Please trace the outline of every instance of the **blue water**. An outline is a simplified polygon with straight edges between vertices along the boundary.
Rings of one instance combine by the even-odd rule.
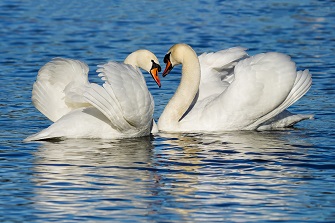
[[[0,221],[13,222],[113,222],[281,222],[335,222],[335,70],[335,1],[302,0],[298,1],[261,0],[209,1],[146,1],[40,0],[29,1],[1,0],[0,6]],[[289,109],[294,113],[315,114],[315,119],[300,123],[294,128],[283,131],[265,132],[234,132],[215,135],[187,134],[160,134],[154,137],[123,140],[69,140],[57,142],[23,143],[22,139],[52,124],[31,103],[31,90],[39,68],[54,57],[59,56],[84,60],[90,67],[90,81],[98,81],[95,71],[96,65],[111,60],[122,61],[129,53],[141,48],[150,49],[162,60],[169,47],[178,42],[188,43],[199,53],[219,50],[234,46],[247,47],[250,55],[268,51],[276,51],[289,54],[297,64],[299,69],[309,69],[313,75],[313,87],[304,97]],[[149,75],[145,74],[149,88],[155,99],[155,119],[157,120],[167,102],[178,85],[180,68],[175,68],[169,76],[161,79],[163,88],[159,89]]]

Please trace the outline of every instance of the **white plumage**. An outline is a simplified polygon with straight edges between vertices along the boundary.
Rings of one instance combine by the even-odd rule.
[[[89,67],[84,63],[77,60],[60,58],[56,58],[43,66],[38,73],[37,79],[33,86],[32,101],[35,107],[50,120],[54,122],[71,111],[81,107],[86,107],[90,105],[82,98],[82,96],[85,86],[89,85],[88,78]]]
[[[154,106],[154,101],[148,89],[144,78],[138,66],[150,72],[158,84],[160,85],[157,73],[160,68],[157,57],[149,51],[145,50],[139,50],[129,55],[124,63],[110,62],[99,66],[97,71],[104,82],[102,86],[97,84],[88,82],[88,66],[81,61],[69,59],[57,58],[48,63],[40,69],[38,76],[33,88],[32,99],[35,106],[40,111],[54,123],[46,129],[27,138],[26,141],[36,140],[40,140],[63,137],[64,138],[119,138],[138,137],[148,135],[155,126],[153,118]]]
[[[285,110],[291,105],[302,97],[309,89],[312,82],[311,75],[308,70],[297,72],[295,64],[287,55],[272,52],[264,53],[249,57],[243,48],[238,47],[211,53],[205,53],[197,57],[192,48],[185,44],[176,44],[169,51],[165,59],[167,66],[163,74],[164,77],[176,64],[183,64],[181,82],[176,92],[164,110],[159,120],[158,125],[159,130],[170,132],[206,132],[240,130],[257,130],[274,129],[288,127],[302,120],[313,117],[310,115],[294,115]]]

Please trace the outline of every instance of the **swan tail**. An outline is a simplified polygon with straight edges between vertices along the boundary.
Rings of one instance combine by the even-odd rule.
[[[46,64],[39,70],[36,81],[33,86],[32,95],[32,101],[35,107],[43,114],[52,121],[54,122],[72,110],[79,107],[87,106],[87,104],[82,97],[84,86],[88,84],[88,66],[84,63],[77,60],[59,58],[55,58]]]
[[[43,133],[42,135],[40,131],[39,133],[37,133],[27,137],[27,138],[24,139],[24,142],[36,141],[45,139],[50,138],[46,135],[43,136]]]
[[[301,121],[314,118],[314,115],[308,114],[293,114],[286,110],[285,110],[282,112],[257,128],[257,130],[261,131],[268,130],[273,130],[282,129],[294,126],[297,123]]]
[[[22,141],[26,142],[35,141],[45,140],[53,138],[60,138],[63,136],[59,135],[59,136],[54,133],[56,132],[53,132],[53,133],[49,131],[50,127],[48,128],[47,128],[39,132],[29,136]]]

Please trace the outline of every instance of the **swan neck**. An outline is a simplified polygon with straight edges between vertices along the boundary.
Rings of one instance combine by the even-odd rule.
[[[193,49],[189,47],[177,52],[182,54],[178,62],[182,64],[182,75],[180,83],[174,95],[170,100],[163,112],[159,120],[159,124],[164,128],[161,130],[172,130],[178,128],[179,122],[185,113],[191,105],[198,91],[199,87],[201,74],[199,61],[197,56]]]
[[[128,55],[124,61],[125,64],[128,64],[133,66],[134,67],[140,67],[138,63],[138,55],[137,51],[134,52]]]
[[[143,50],[138,50],[128,55],[126,59],[124,61],[125,64],[127,64],[131,65],[136,68],[138,67],[148,72],[150,72],[151,67],[152,65],[151,61],[153,60],[158,62],[157,58],[153,55],[150,51],[142,49]]]

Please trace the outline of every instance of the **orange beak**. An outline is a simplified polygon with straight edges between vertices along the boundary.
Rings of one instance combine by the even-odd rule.
[[[160,80],[158,74],[159,70],[156,66],[154,69],[153,67],[150,71],[150,73],[155,81],[160,88],[161,86]]]
[[[171,64],[170,60],[165,60],[167,61],[163,61],[167,64],[166,65],[164,72],[162,74],[163,78],[164,77],[173,69],[172,62]]]

